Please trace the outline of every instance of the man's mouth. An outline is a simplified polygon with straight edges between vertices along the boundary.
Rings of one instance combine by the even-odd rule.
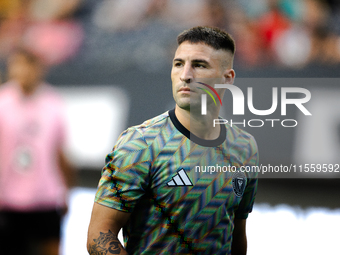
[[[189,92],[192,90],[188,87],[183,87],[179,89],[179,92]]]

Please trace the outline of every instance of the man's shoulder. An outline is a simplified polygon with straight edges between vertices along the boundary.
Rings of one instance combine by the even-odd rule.
[[[159,115],[145,121],[142,124],[138,125],[128,128],[128,130],[133,129],[139,130],[143,132],[143,133],[148,132],[149,132],[153,129],[157,129],[164,125],[165,121],[167,120],[169,116],[169,112],[167,111]]]
[[[255,138],[251,134],[244,130],[234,125],[227,125],[227,132],[226,145],[231,157],[234,162],[238,162],[242,164],[253,165],[258,165],[259,159],[258,147]]]
[[[140,140],[142,143],[142,141],[146,144],[148,144],[148,140],[153,138],[157,136],[160,131],[167,121],[169,117],[169,115],[168,111],[157,116],[152,118],[145,121],[141,124],[129,127],[121,134],[118,143],[119,144],[128,143],[126,142]]]
[[[255,139],[251,134],[235,125],[224,124],[226,125],[227,135],[227,141],[231,144],[236,144],[245,145],[250,144],[253,149],[257,150],[257,145]]]

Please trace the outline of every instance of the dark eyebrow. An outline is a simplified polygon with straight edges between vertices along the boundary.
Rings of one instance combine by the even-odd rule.
[[[201,59],[196,59],[191,62],[196,63],[205,63],[203,64],[209,65],[209,62],[205,60]]]
[[[205,60],[201,59],[195,59],[191,61],[193,62],[191,63],[203,63],[207,65],[209,65],[209,62]],[[176,58],[172,61],[175,62],[176,61],[183,62],[184,60],[180,58]]]
[[[183,59],[177,58],[172,61],[174,62],[176,61],[183,62]]]

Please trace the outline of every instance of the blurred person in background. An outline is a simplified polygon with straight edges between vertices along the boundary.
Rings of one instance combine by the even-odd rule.
[[[44,58],[44,62],[49,65],[57,65],[63,63],[76,56],[83,41],[84,34],[82,26],[73,16],[79,7],[82,0],[30,0],[30,4],[27,8],[29,25],[25,30],[22,37],[23,43],[32,49]]]
[[[308,61],[312,63],[316,63],[327,64],[325,65],[340,63],[340,55],[339,36],[335,32],[335,28],[332,24],[331,13],[331,8],[327,1],[319,0],[305,0],[305,10],[303,20],[306,30],[308,31],[311,44],[311,48],[309,57]]]
[[[55,255],[59,254],[60,230],[62,217],[67,211],[67,192],[74,181],[74,174],[63,150],[65,143],[65,124],[63,114],[63,105],[60,97],[51,86],[43,81],[45,71],[41,60],[38,55],[24,48],[19,48],[8,59],[8,71],[9,81],[0,86],[0,228],[1,254],[14,254]]]
[[[267,0],[268,4],[268,11],[263,14],[256,22],[256,27],[258,30],[258,35],[262,40],[263,46],[266,53],[262,56],[266,58],[265,61],[268,63],[276,63],[276,56],[274,51],[274,47],[276,42],[281,35],[291,27],[291,21],[280,8],[280,0]]]
[[[23,44],[37,52],[44,57],[44,62],[49,65],[55,65],[60,64],[76,56],[83,40],[84,34],[83,29],[79,22],[73,17],[83,0],[30,0],[26,1],[16,0],[0,0],[0,61],[7,58],[16,47]]]
[[[230,24],[229,16],[230,16],[228,12],[231,8],[225,8],[225,2],[224,2],[220,0],[205,0],[203,5],[202,10],[203,23],[207,26],[218,27],[222,29],[226,29],[230,28],[226,25]],[[228,1],[227,0],[227,4],[231,5],[232,4]]]
[[[334,18],[332,19],[330,6],[326,1],[320,0],[304,0],[301,1],[303,9],[300,14],[300,17],[292,23],[291,27],[279,35],[274,42],[276,57],[279,63],[289,67],[303,67],[310,64],[325,65],[332,65],[340,63],[340,38],[336,31],[336,26],[334,23]]]
[[[5,59],[9,56],[9,52],[11,52],[15,46],[19,43],[21,39],[26,27],[27,13],[27,7],[28,1],[14,0],[0,0],[0,60]]]
[[[265,50],[264,45],[264,40],[259,34],[259,27],[248,17],[243,9],[235,5],[233,12],[230,12],[230,30],[234,37],[237,44],[237,53],[235,57],[235,61],[241,64],[243,68],[248,68],[265,65],[267,61],[266,54],[264,54]]]

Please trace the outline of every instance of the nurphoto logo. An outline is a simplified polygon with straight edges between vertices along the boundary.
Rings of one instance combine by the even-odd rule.
[[[281,90],[280,104],[281,116],[287,116],[287,105],[295,105],[304,115],[308,116],[312,115],[304,105],[306,103],[310,101],[311,97],[310,91],[304,88],[294,87],[282,87]],[[233,115],[245,115],[245,97],[241,89],[234,85],[226,84],[215,84],[214,87],[201,82],[196,82],[207,87],[216,95],[222,107],[222,101],[214,88],[223,88],[229,90],[231,93],[233,101],[233,110],[232,108]],[[213,126],[228,123],[232,125],[235,124],[240,124],[245,127],[247,123],[249,127],[262,127],[266,122],[270,123],[273,128],[276,122],[280,122],[283,127],[295,127],[299,123],[294,119],[255,119],[251,119],[247,121],[245,119],[241,122],[236,122],[230,121],[220,118],[218,119],[214,119]],[[279,104],[278,87],[272,87],[272,95],[271,99],[272,103],[270,109],[255,109],[253,102],[253,87],[247,87],[247,102],[248,110],[255,115],[260,116],[267,116],[273,114],[277,109]],[[206,89],[198,87],[206,93],[201,95],[201,115],[207,115],[207,94],[211,97],[216,105],[217,105],[216,101],[212,93]],[[293,94],[301,96],[298,98],[288,98],[287,94]]]

